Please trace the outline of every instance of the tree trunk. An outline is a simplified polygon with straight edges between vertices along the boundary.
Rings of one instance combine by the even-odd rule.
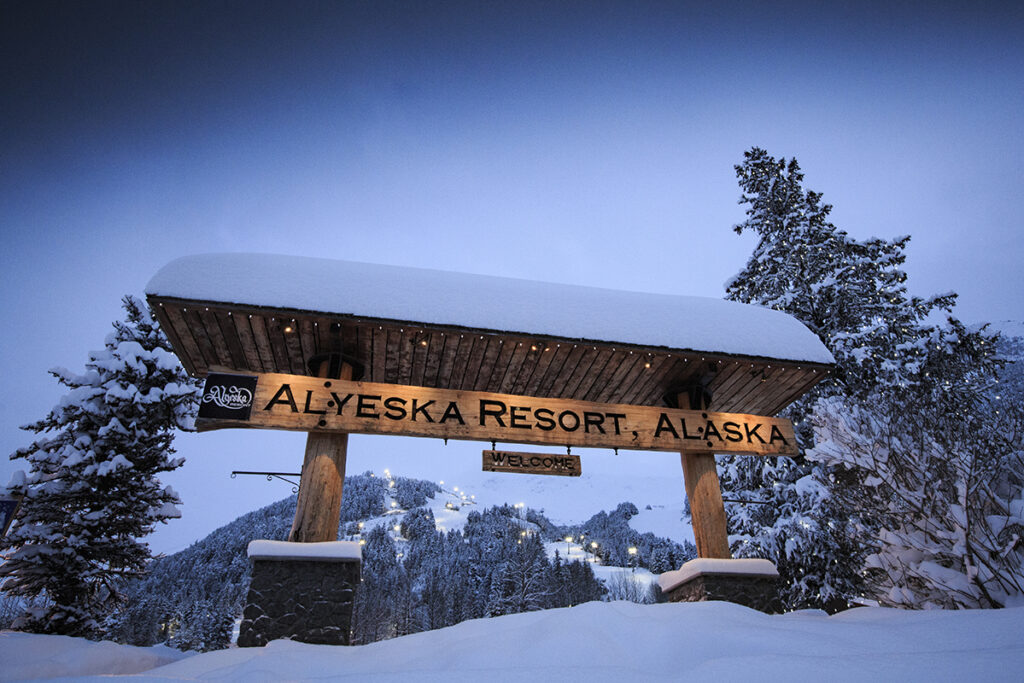
[[[336,432],[308,432],[298,494],[296,512],[289,538],[293,542],[337,541],[347,452],[348,434]],[[351,380],[353,369],[351,365],[342,362],[338,379]],[[326,360],[321,363],[317,372],[318,377],[326,377],[331,364]]]
[[[686,494],[690,504],[691,517],[698,557],[727,559],[731,558],[728,542],[725,511],[714,456],[709,454],[696,454],[683,451],[681,457]],[[710,407],[704,399],[696,398],[692,401],[689,393],[683,392],[678,395],[679,408],[697,410],[706,410]]]

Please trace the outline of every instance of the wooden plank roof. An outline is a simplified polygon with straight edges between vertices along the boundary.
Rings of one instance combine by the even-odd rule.
[[[807,391],[829,371],[831,357],[818,353],[806,339],[797,340],[811,360],[798,360],[630,341],[585,338],[542,332],[511,331],[481,326],[482,316],[471,325],[424,320],[428,314],[402,319],[353,313],[359,304],[332,311],[253,302],[268,285],[267,270],[253,271],[248,277],[261,283],[250,296],[238,296],[246,284],[219,282],[174,284],[185,272],[196,273],[196,260],[170,263],[147,287],[147,296],[175,350],[190,373],[202,377],[212,369],[257,373],[309,374],[309,362],[314,356],[337,351],[359,364],[367,381],[639,405],[662,405],[666,395],[688,384],[701,383],[711,392],[716,411],[773,415]],[[348,296],[358,303],[362,292],[353,289]],[[759,335],[756,315],[749,333]],[[647,312],[655,317],[663,313],[663,308]],[[179,264],[172,277],[165,271]],[[554,298],[562,285],[552,285]],[[297,301],[306,306],[315,299]]]

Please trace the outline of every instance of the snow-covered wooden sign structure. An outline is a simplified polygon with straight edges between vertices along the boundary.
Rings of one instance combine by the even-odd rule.
[[[815,335],[788,314],[723,300],[628,292],[427,270],[275,255],[219,254],[178,258],[157,273],[147,287],[147,296],[182,363],[195,376],[211,376],[204,398],[209,405],[199,430],[230,426],[295,429],[309,432],[292,541],[332,541],[336,539],[348,432],[395,434],[576,447],[680,451],[698,551],[701,558],[729,558],[724,509],[713,454],[795,455],[792,425],[771,417],[809,389],[829,371],[833,358]]]

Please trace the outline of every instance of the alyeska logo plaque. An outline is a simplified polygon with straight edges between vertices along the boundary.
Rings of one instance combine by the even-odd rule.
[[[198,417],[222,419],[249,420],[258,379],[256,376],[234,375],[218,373],[210,373],[207,377],[199,410]]]

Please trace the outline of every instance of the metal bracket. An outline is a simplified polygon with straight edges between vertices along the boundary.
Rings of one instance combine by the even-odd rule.
[[[296,477],[301,477],[301,473],[275,472],[251,471],[232,471],[230,476],[233,478],[240,474],[245,475],[261,475],[266,476],[267,481],[271,481],[275,478],[292,485],[292,492],[297,494],[299,483],[283,478],[287,476]]]

